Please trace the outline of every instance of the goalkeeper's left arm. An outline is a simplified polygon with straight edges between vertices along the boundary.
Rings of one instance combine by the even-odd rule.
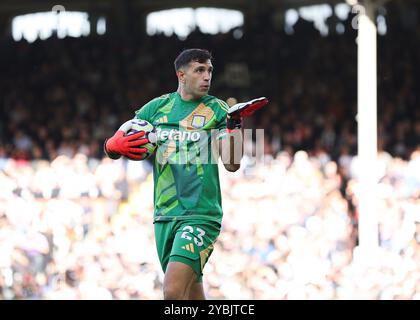
[[[220,142],[220,153],[222,162],[227,171],[233,172],[237,171],[240,167],[240,163],[243,156],[243,135],[241,129],[236,129],[234,130],[227,130],[224,138]]]

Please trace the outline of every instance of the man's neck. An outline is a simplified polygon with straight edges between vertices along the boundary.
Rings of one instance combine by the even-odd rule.
[[[186,92],[180,87],[179,86],[177,92],[178,92],[182,99],[182,100],[187,101],[192,101],[200,99],[202,97],[197,97],[191,94]]]

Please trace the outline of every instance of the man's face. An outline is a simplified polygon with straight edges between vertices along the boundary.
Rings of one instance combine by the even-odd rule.
[[[213,68],[211,61],[209,59],[204,63],[200,63],[196,61],[193,61],[188,64],[188,66],[179,71],[178,74],[179,78],[183,85],[185,91],[189,94],[196,98],[199,98],[203,96],[207,95],[210,88],[211,81]]]

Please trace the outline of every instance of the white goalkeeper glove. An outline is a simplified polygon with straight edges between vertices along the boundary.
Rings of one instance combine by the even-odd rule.
[[[238,103],[229,108],[226,121],[227,129],[230,130],[240,129],[242,125],[242,118],[251,116],[254,112],[268,104],[269,100],[265,97],[261,97],[259,98],[253,99],[247,102]]]

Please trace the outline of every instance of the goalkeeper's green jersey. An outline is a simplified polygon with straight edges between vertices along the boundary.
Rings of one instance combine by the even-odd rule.
[[[184,101],[179,94],[175,92],[153,99],[136,112],[136,118],[145,120],[151,123],[156,129],[158,146],[154,159],[153,171],[154,179],[154,221],[169,221],[191,219],[205,219],[221,223],[222,217],[222,208],[217,159],[212,152],[212,147],[218,147],[217,141],[225,136],[226,126],[225,122],[228,106],[225,102],[212,96],[208,95],[194,101]]]

